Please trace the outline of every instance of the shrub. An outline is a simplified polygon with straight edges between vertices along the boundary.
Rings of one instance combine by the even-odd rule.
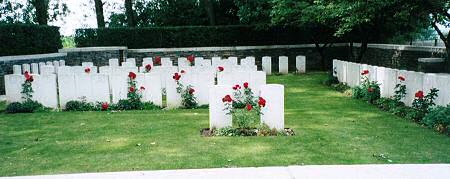
[[[94,111],[96,110],[96,106],[91,103],[89,103],[84,100],[79,101],[75,100],[71,101],[68,101],[66,104],[65,112],[66,111]]]
[[[117,104],[113,105],[115,106],[111,108],[114,110],[140,110],[144,109],[144,103],[139,100],[135,100],[124,99],[120,100],[119,100]]]
[[[0,37],[1,41],[0,46],[0,56],[19,55],[50,53],[58,52],[58,49],[62,48],[61,40],[59,31],[59,27],[50,26],[46,26],[27,24],[0,24]]]
[[[432,107],[435,105],[434,101],[438,95],[437,92],[440,91],[435,88],[434,88],[430,90],[430,92],[426,95],[425,96],[423,91],[417,91],[415,95],[415,99],[413,100],[412,107],[415,110],[409,114],[408,113],[408,118],[413,120],[417,122],[421,122],[421,121]]]
[[[449,129],[450,121],[450,105],[445,106],[447,107],[439,106],[432,110],[424,117],[423,122],[427,127],[433,128],[442,133],[447,133],[445,134],[450,135],[450,127]]]
[[[9,113],[20,113],[22,110],[22,104],[19,102],[11,102],[13,103],[9,103],[6,108],[6,112]]]
[[[372,104],[376,102],[380,97],[380,88],[379,84],[375,81],[370,81],[367,75],[368,75],[369,71],[368,70],[364,70],[361,74],[362,76],[362,82],[360,86],[353,88],[352,92],[353,98],[358,99],[363,99],[368,102]]]
[[[332,86],[340,83],[339,82],[339,81],[337,77],[333,75],[336,73],[335,72],[328,72],[328,74],[327,78],[323,83],[328,86]]]
[[[36,101],[31,100],[27,100],[23,102],[14,102],[7,105],[6,110],[7,113],[31,113],[39,111],[44,109],[43,105]]]

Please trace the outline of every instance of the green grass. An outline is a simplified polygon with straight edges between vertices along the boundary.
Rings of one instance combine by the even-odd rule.
[[[450,163],[450,138],[418,125],[382,111],[362,101],[353,100],[320,84],[325,77],[325,73],[313,73],[305,75],[269,76],[268,83],[280,83],[285,85],[286,103],[285,126],[294,129],[297,135],[292,137],[200,137],[199,129],[208,127],[208,109],[161,111],[135,111],[111,113],[101,112],[57,112],[26,114],[0,114],[0,176],[92,172],[197,168],[298,165],[303,164],[364,164],[389,163],[386,159],[380,160],[372,155],[385,154],[394,163]]]

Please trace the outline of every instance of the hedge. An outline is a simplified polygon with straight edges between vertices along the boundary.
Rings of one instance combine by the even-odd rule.
[[[48,53],[53,53],[58,51],[58,49],[62,48],[61,38],[59,30],[59,27],[50,26],[46,26],[27,24],[0,24],[0,56],[19,55],[37,54]]]
[[[77,47],[102,46],[126,46],[129,48],[156,48],[179,47],[193,47],[216,46],[234,46],[257,45],[283,45],[290,44],[313,43],[312,38],[314,31],[305,28],[291,27],[279,27],[258,28],[255,26],[247,26],[236,25],[232,26],[194,26],[172,27],[158,27],[136,28],[113,28],[91,29],[76,29],[75,40]]]

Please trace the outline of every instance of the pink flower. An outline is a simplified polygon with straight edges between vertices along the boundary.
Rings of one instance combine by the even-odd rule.
[[[26,80],[26,82],[33,82],[34,80],[33,76],[30,75],[28,71],[25,71],[24,75]]]

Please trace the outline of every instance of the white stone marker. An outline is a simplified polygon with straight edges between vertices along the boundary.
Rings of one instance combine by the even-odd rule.
[[[54,74],[55,72],[55,68],[53,66],[45,65],[46,66],[42,66],[40,70],[41,75]]]
[[[296,56],[296,69],[298,73],[306,73],[306,56]]]
[[[181,94],[177,93],[177,92],[176,88],[178,87],[176,81],[172,78],[172,74],[170,77],[165,76],[167,77],[166,84],[167,108],[172,109],[181,107],[182,97],[181,99]]]
[[[59,60],[59,65],[61,66],[65,66],[65,60]]]
[[[194,60],[195,66],[199,66],[203,63],[201,62],[205,59],[202,57],[194,57]]]
[[[80,66],[85,67],[90,67],[94,66],[93,62],[82,62],[82,65]]]
[[[59,61],[53,61],[53,66],[55,67],[59,67],[60,65]]]
[[[17,74],[18,75],[22,74],[22,67],[19,65],[13,65],[13,74]]]
[[[39,67],[39,73],[42,73],[42,67],[46,65],[46,63],[42,62],[40,62],[38,63]]]
[[[383,88],[387,91],[385,92],[383,92],[385,98],[386,97],[390,97],[394,95],[395,93],[395,87],[400,81],[398,80],[399,74],[398,75],[398,70],[389,68],[385,68],[384,78],[384,82],[383,80],[385,87]],[[378,72],[377,75],[378,77]]]
[[[216,85],[209,88],[209,113],[210,129],[216,128],[217,129],[227,127],[231,127],[232,125],[232,115],[227,115],[228,111],[224,111],[225,105],[223,101],[221,100],[227,95],[233,96],[232,95],[232,88],[229,87],[231,86]]]
[[[332,62],[332,73],[334,77],[338,77],[338,70],[339,70],[338,68],[339,60],[335,59],[333,59]]]
[[[384,67],[377,67],[376,70],[376,80],[380,86],[380,93],[381,97],[390,97],[386,95],[388,95],[387,88],[385,80],[386,68]]]
[[[367,66],[367,70],[369,70],[369,76],[368,76],[370,81],[377,81],[377,68],[379,67],[375,66],[369,65]]]
[[[109,59],[109,66],[115,67],[119,66],[119,59]]]
[[[160,74],[154,73],[148,73],[144,74],[144,80],[142,83],[142,84],[145,88],[145,90],[143,92],[143,100],[153,102],[155,105],[162,106],[162,90],[161,85]]]
[[[34,74],[39,74],[39,65],[36,63],[32,63],[31,66],[31,73]]]
[[[262,114],[261,117],[261,122],[266,124],[272,129],[274,128],[280,131],[284,130],[284,87],[283,85],[275,84],[267,84],[269,85],[265,85],[261,86],[261,94],[260,96],[266,100],[266,106],[261,109]]]
[[[34,91],[33,96],[34,100],[38,101],[39,102],[44,106],[51,108],[58,108],[57,84],[57,81],[56,74],[49,74],[43,73],[43,75],[34,75],[34,80],[32,84],[33,89]],[[54,70],[54,69],[51,65],[50,67]]]
[[[253,71],[255,72],[250,72],[250,75],[249,86],[252,90],[255,95],[255,96],[259,96],[260,92],[260,88],[262,85],[266,85],[266,76],[265,72],[261,71]]]
[[[72,72],[72,74],[68,73],[64,74],[65,73],[61,73],[61,68],[63,68],[64,67],[60,67],[59,72],[60,70],[60,74],[58,74],[58,87],[59,95],[60,107],[63,109],[65,109],[66,103],[69,101],[74,100],[78,100],[76,96],[76,93],[75,76]]]
[[[178,60],[178,67],[186,67],[190,66],[190,64],[186,57],[179,57]]]
[[[284,74],[288,74],[288,57],[286,56],[279,56],[279,73]]]
[[[338,79],[340,82],[347,83],[347,76],[348,66],[348,62],[344,61],[340,61],[339,63],[340,69],[341,69],[339,73],[341,74],[338,75]]]
[[[228,59],[226,60],[228,64],[233,65],[238,65],[238,57],[228,57]]]
[[[150,64],[151,64],[151,66],[155,65],[153,63],[153,58],[151,57],[145,57],[147,58],[143,58],[142,66],[145,67],[145,65]]]
[[[25,81],[25,77],[23,75],[19,74],[14,74],[10,75],[4,75],[5,85],[6,101],[9,103],[14,102],[18,102],[23,101],[21,92],[22,90],[22,85]]]
[[[128,78],[128,73],[122,72],[117,71],[116,73],[111,73],[109,76],[111,89],[112,98],[112,102],[115,103],[122,99],[126,99],[127,98],[128,88],[127,82]]]
[[[169,67],[173,66],[173,64],[170,58],[161,58],[161,66],[165,67]]]
[[[438,82],[441,96],[440,99],[440,105],[445,106],[449,104],[450,104],[450,75],[448,74],[439,74],[438,77]]]
[[[214,73],[210,72],[200,72],[195,74],[194,88],[195,90],[194,94],[197,98],[197,101],[199,105],[204,105],[209,104],[209,89],[215,84],[214,77]]]
[[[91,77],[91,95],[90,102],[95,102],[93,103],[100,102],[110,102],[110,97],[109,80],[109,76],[106,74],[92,74]]]
[[[360,84],[361,76],[360,65],[356,63],[349,62],[347,65],[348,70],[347,73],[347,82],[350,87],[354,87],[359,85]]]
[[[423,91],[423,73],[416,72],[410,71],[401,70],[400,69],[399,74],[405,77],[406,91],[406,95],[403,101],[407,106],[412,106],[412,101],[413,101],[415,97],[415,93],[419,91]]]
[[[233,74],[231,72],[227,72],[223,71],[224,72],[219,72],[217,75],[217,81],[218,85],[224,86],[228,86],[230,87],[236,83],[234,82],[233,81]]]
[[[31,69],[30,64],[22,64],[22,72],[25,73],[26,72],[31,73]]]
[[[137,66],[136,65],[136,59],[134,58],[127,58],[126,61],[127,62],[133,67]]]
[[[47,60],[46,65],[51,66],[53,66],[53,62],[49,61],[48,62]]]
[[[262,69],[266,74],[267,75],[271,75],[272,68],[271,68],[272,66],[271,61],[271,57],[269,56],[266,56],[262,57]]]

